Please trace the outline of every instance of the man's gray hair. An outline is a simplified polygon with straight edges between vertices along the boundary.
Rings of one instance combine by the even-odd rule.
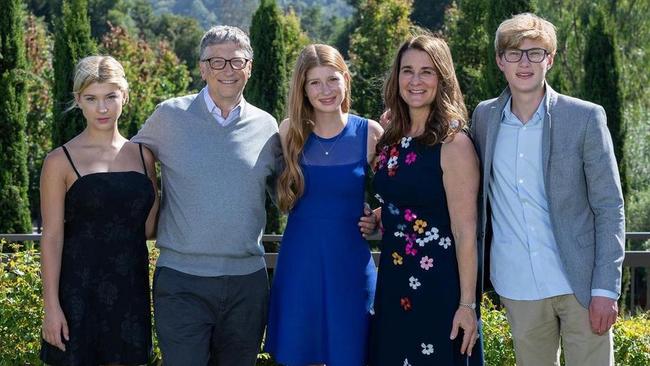
[[[253,52],[248,35],[238,27],[221,25],[210,28],[202,37],[200,45],[200,56],[202,59],[205,49],[210,46],[222,44],[230,42],[237,44],[245,53],[246,58],[253,60]]]

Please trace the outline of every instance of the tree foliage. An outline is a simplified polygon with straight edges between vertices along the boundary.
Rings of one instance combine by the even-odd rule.
[[[62,5],[61,17],[55,20],[55,35],[53,65],[54,72],[53,105],[53,115],[52,140],[53,146],[59,146],[78,134],[85,128],[86,123],[80,111],[76,109],[69,112],[65,112],[73,98],[73,74],[76,63],[82,58],[96,53],[96,45],[91,37],[90,25],[87,13],[87,0],[63,0]]]
[[[126,30],[119,27],[111,27],[110,32],[104,35],[101,46],[103,52],[111,55],[123,64],[130,89],[129,94],[129,103],[124,109],[119,122],[120,131],[126,136],[130,137],[134,135],[160,102],[186,93],[189,82],[189,73],[186,66],[182,63],[165,42],[160,42],[153,48],[146,42],[129,35]]]
[[[483,25],[485,21],[485,0],[463,0],[461,1],[454,1],[448,10],[444,32],[447,36],[453,59],[458,80],[470,115],[477,104],[483,100],[494,97],[487,92],[487,88],[483,76],[486,63],[485,55],[491,50],[489,37]]]
[[[485,17],[486,25],[486,31],[489,39],[493,40],[497,29],[501,22],[517,14],[527,12],[534,12],[535,8],[532,0],[501,0],[499,1],[486,1],[486,13]],[[494,47],[488,47],[487,52],[484,57],[486,57],[486,65],[483,71],[483,76],[485,80],[486,91],[489,95],[498,96],[502,91],[506,87],[507,83],[496,63],[495,56]]]
[[[449,6],[452,1],[450,0],[413,0],[413,10],[411,14],[411,21],[415,24],[424,28],[434,31],[440,30],[442,28],[444,21],[445,9]]]
[[[31,232],[31,224],[29,212],[28,188],[27,149],[25,131],[26,127],[27,99],[25,80],[27,62],[26,61],[24,41],[24,15],[21,0],[0,0],[0,8],[5,13],[0,19],[0,93],[0,140],[0,206],[0,232],[7,233],[16,233]]]
[[[287,68],[286,64],[287,60],[283,17],[275,0],[262,0],[259,7],[253,16],[250,35],[252,45],[255,55],[253,65],[252,74],[246,89],[246,99],[253,104],[271,114],[278,119],[282,119],[284,115],[287,89]]]
[[[378,118],[383,111],[382,94],[382,86],[384,78],[389,68],[397,48],[406,38],[409,33],[411,25],[409,18],[411,7],[411,0],[363,0],[357,13],[358,21],[358,26],[350,38],[350,51],[351,71],[353,79],[352,85],[353,107],[356,112],[370,118]]]
[[[25,28],[25,39],[27,62],[26,86],[28,101],[27,121],[26,128],[27,158],[29,177],[29,190],[30,208],[32,219],[38,219],[40,212],[40,204],[39,183],[42,164],[45,156],[51,149],[52,97],[51,93],[52,81],[52,37],[47,31],[47,27],[44,21],[30,14],[26,17]]]
[[[611,134],[614,145],[614,150],[619,166],[624,195],[627,193],[627,187],[625,183],[624,156],[623,157],[625,132],[622,116],[619,81],[618,56],[614,38],[608,26],[604,13],[600,10],[594,13],[588,36],[584,64],[583,96],[588,100],[603,106],[607,115],[607,124]]]

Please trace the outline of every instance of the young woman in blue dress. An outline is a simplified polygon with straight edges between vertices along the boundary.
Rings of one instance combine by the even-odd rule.
[[[367,340],[370,313],[374,295],[376,271],[368,246],[357,224],[360,216],[364,216],[364,195],[366,167],[373,159],[376,144],[383,131],[377,122],[350,114],[350,74],[340,53],[332,47],[314,43],[301,51],[295,66],[289,94],[288,118],[282,122],[279,128],[286,166],[279,178],[278,191],[280,208],[290,214],[281,247],[272,287],[269,321],[265,345],[279,363],[291,366],[322,364],[334,366],[360,366],[366,364]]]

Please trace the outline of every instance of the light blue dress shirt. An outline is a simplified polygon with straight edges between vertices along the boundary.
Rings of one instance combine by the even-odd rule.
[[[538,300],[554,296],[573,293],[562,265],[550,220],[547,196],[545,192],[542,163],[542,136],[545,111],[545,96],[530,121],[524,124],[511,111],[511,98],[507,103],[504,109],[495,147],[488,194],[492,211],[493,237],[491,251],[491,279],[498,294],[512,300]]]
[[[239,118],[243,103],[245,103],[243,96],[239,103],[232,109],[227,118],[222,117],[222,110],[216,105],[212,99],[209,94],[207,85],[203,90],[204,99],[207,106],[208,110],[220,125],[225,127],[238,118]]]

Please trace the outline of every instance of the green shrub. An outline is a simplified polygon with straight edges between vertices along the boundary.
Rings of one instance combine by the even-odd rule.
[[[40,254],[37,250],[11,245],[16,253],[0,253],[0,335],[0,366],[11,365],[40,365],[38,357],[40,346],[40,333],[42,317],[41,285],[39,269]],[[626,366],[642,366],[650,365],[650,312],[630,318],[619,318],[614,333],[616,364]],[[511,335],[504,310],[494,305],[486,295],[482,303],[482,310],[486,365],[511,366],[515,364]],[[257,366],[271,366],[276,365],[267,353],[259,353]],[[154,338],[154,353],[149,365],[160,365],[162,360],[155,336]],[[152,274],[158,251],[152,247],[150,261]],[[0,242],[0,246],[7,244]]]

